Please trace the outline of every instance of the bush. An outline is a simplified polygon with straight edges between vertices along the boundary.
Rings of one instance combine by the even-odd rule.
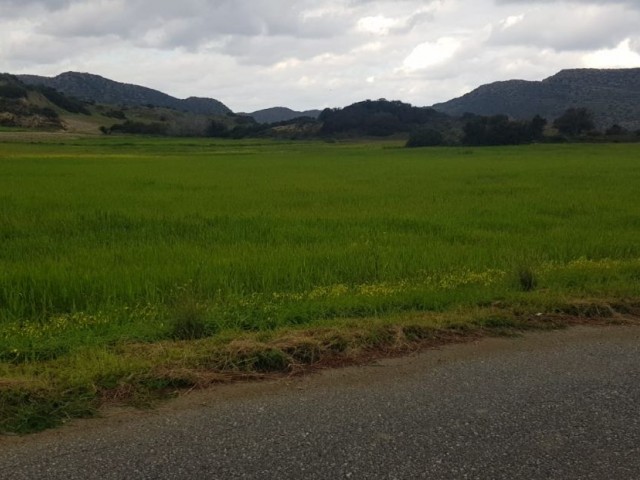
[[[207,323],[205,317],[206,313],[204,309],[196,303],[192,301],[187,301],[177,306],[173,314],[173,318],[171,326],[170,337],[176,340],[193,340],[206,337],[214,333]]]
[[[559,117],[554,121],[553,126],[561,133],[566,135],[575,136],[593,130],[595,126],[593,119],[593,115],[587,108],[569,108]]]
[[[120,110],[109,110],[104,113],[104,116],[117,119],[126,120],[126,116],[124,112]]]
[[[47,87],[41,85],[35,88],[52,103],[57,106],[70,113],[78,113],[91,116],[91,112],[88,110],[83,102],[72,97],[65,96],[53,88]]]
[[[40,108],[38,107],[32,107],[33,113],[41,115],[49,119],[55,119],[59,118],[59,116],[57,112],[51,108],[47,107]]]
[[[410,136],[405,146],[411,148],[422,147],[441,146],[445,144],[444,137],[439,131],[432,129],[422,130],[413,132]]]
[[[212,120],[207,128],[206,135],[210,137],[223,137],[223,138],[228,136],[229,131],[227,127],[224,123],[216,121],[217,120]]]
[[[530,268],[526,267],[522,267],[518,269],[517,274],[519,286],[522,291],[527,292],[533,291],[537,286],[537,279],[534,273]]]
[[[466,121],[464,128],[463,144],[475,146],[485,146],[514,145],[530,143],[536,141],[542,140],[544,128],[546,124],[546,120],[537,115],[531,121],[518,121],[510,120],[506,115],[496,115],[488,117],[469,115],[464,117]]]
[[[129,121],[124,122],[126,123],[113,125],[109,132],[116,133],[138,134],[145,135],[157,135],[161,136],[167,134],[167,126],[160,123],[148,123]]]
[[[13,99],[26,98],[27,96],[27,91],[25,88],[15,85],[5,84],[7,85],[0,85],[0,97],[5,98]]]

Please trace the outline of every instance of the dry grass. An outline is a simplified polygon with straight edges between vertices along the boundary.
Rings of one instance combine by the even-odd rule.
[[[418,312],[383,318],[333,320],[327,327],[288,328],[274,331],[214,337],[188,341],[167,341],[155,343],[127,343],[97,351],[85,352],[72,358],[56,359],[36,365],[18,365],[0,375],[0,431],[26,433],[60,425],[69,418],[90,416],[105,405],[153,406],[158,400],[196,389],[203,389],[218,384],[304,374],[320,369],[365,363],[381,357],[396,356],[449,344],[473,341],[488,336],[513,336],[529,330],[553,330],[575,325],[640,325],[638,302],[606,302],[581,300],[564,304],[545,313],[520,312],[495,306],[441,313]]]

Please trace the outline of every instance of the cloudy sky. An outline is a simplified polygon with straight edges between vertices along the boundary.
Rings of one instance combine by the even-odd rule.
[[[589,67],[607,68],[640,67],[640,0],[178,0],[0,0],[0,72],[53,75],[70,70],[95,73],[122,82],[142,84],[182,98],[193,95],[218,98],[235,111],[250,111],[282,104],[297,109],[342,106],[368,98],[400,99],[418,105],[429,105],[458,96],[484,83],[514,78],[540,80],[564,68]]]

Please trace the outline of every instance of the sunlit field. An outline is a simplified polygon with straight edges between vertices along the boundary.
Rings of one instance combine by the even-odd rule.
[[[638,145],[541,145],[495,148],[405,149],[394,143],[353,143],[345,144],[106,138],[55,143],[0,143],[0,381],[37,371],[36,365],[70,361],[92,349],[113,355],[126,344],[237,336],[245,332],[270,332],[288,328],[315,328],[343,319],[387,318],[415,312],[448,312],[498,305],[528,309],[551,309],[570,301],[583,299],[622,302],[640,298],[640,150]]]

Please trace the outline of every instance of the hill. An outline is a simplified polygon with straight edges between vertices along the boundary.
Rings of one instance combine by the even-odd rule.
[[[0,74],[0,127],[36,129],[45,130],[62,130],[67,127],[61,115],[74,116],[89,116],[90,113],[83,102],[62,95],[52,89],[42,86],[35,87],[26,85],[13,75],[7,74]]]
[[[192,112],[208,112],[215,106],[215,100],[192,98],[185,101],[191,111],[178,110],[174,108],[145,105],[132,106],[112,105],[84,101],[60,92],[52,87],[41,84],[26,84],[17,77],[9,74],[0,74],[0,128],[13,130],[18,129],[54,131],[72,133],[93,134],[114,132],[180,136],[205,136],[213,119],[226,124],[231,128],[244,119],[228,113],[221,115],[202,114]]]
[[[118,82],[94,74],[73,72],[67,72],[54,77],[47,77],[32,75],[18,75],[17,78],[29,85],[43,85],[54,89],[64,94],[86,101],[119,106],[141,106],[152,105],[156,107],[163,107],[200,115],[223,115],[233,112],[217,99],[191,97],[183,100],[150,88]]]
[[[416,107],[400,101],[390,101],[381,99],[376,101],[368,100],[356,103],[340,109],[326,109],[320,114],[319,119],[322,123],[320,134],[332,136],[351,137],[367,136],[382,137],[397,134],[405,134],[415,130],[429,128],[444,132],[455,130],[454,121],[447,115],[428,107]]]
[[[322,112],[319,110],[297,111],[284,107],[275,107],[261,110],[246,114],[246,115],[251,117],[259,123],[275,123],[292,120],[298,118],[306,117],[310,118],[317,119]]]
[[[634,130],[640,128],[640,68],[603,70],[593,69],[580,69],[564,70],[542,81],[511,80],[484,85],[461,97],[432,106],[436,110],[455,116],[470,113],[481,115],[505,114],[516,119],[528,119],[537,114],[550,120],[557,118],[567,109],[573,107],[585,107],[593,112],[597,128],[605,128],[617,123],[626,128]]]

